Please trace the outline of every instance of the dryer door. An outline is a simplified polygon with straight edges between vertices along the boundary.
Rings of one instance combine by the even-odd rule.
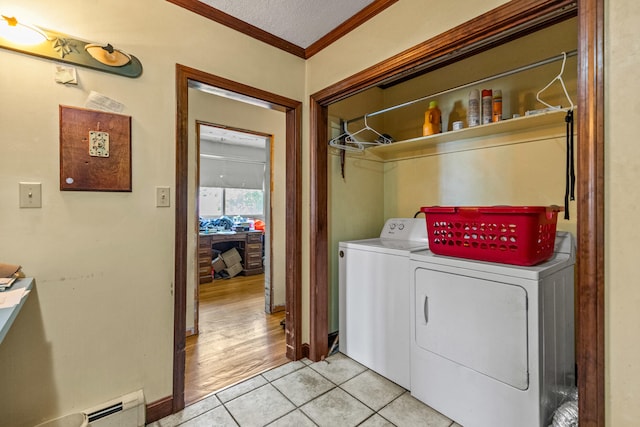
[[[419,347],[483,374],[522,390],[528,389],[527,322],[527,295],[525,289],[519,286],[426,269],[418,267],[415,271],[415,287],[414,291],[416,343]]]

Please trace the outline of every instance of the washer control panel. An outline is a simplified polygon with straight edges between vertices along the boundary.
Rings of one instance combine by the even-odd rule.
[[[379,238],[417,241],[428,241],[428,237],[427,232],[425,218],[391,218],[386,221]]]

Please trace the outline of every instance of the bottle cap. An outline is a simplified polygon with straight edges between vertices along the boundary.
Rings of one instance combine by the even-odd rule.
[[[494,99],[496,97],[502,97],[502,94],[500,89],[498,89],[493,91],[493,95]]]
[[[492,90],[490,89],[483,89],[482,92],[482,97],[488,96],[492,96]]]
[[[429,103],[429,107],[430,109],[432,108],[436,108],[438,104],[437,101],[434,100]]]

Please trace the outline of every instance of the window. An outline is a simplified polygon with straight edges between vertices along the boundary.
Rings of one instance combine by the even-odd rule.
[[[200,187],[199,198],[199,215],[204,217],[237,216],[264,217],[264,190],[210,187]]]
[[[223,206],[224,190],[223,188],[205,187],[199,187],[199,215],[205,217],[218,217],[223,215]]]
[[[224,189],[224,215],[257,216],[263,216],[264,212],[263,191],[261,190],[249,189]]]

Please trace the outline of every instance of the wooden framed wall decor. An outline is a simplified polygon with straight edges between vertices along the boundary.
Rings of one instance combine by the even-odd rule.
[[[131,165],[131,117],[118,114],[59,105],[60,125],[60,190],[71,191],[101,191],[128,192],[132,191]]]

